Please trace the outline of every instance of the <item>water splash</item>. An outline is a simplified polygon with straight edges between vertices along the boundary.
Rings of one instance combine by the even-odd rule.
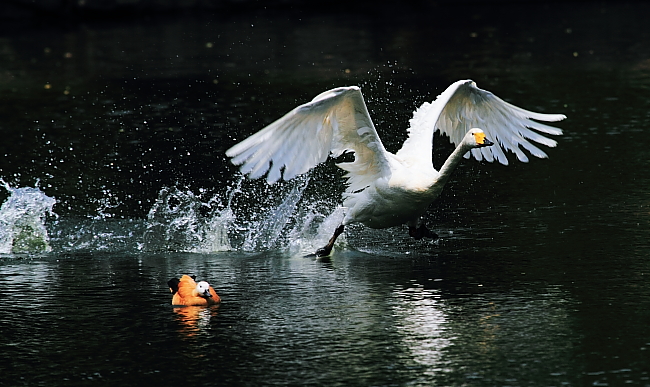
[[[147,251],[177,251],[211,253],[209,252],[227,251],[232,249],[228,237],[228,229],[236,218],[229,206],[220,210],[219,197],[215,196],[206,202],[189,190],[183,191],[173,186],[173,188],[163,188],[160,192],[156,201],[147,216],[147,224],[143,239],[142,250]]]
[[[218,194],[205,201],[203,193],[196,195],[191,190],[175,188],[163,188],[147,217],[146,226],[141,251],[181,251],[203,253],[209,253],[239,249],[248,252],[260,251],[277,248],[293,250],[313,249],[315,235],[324,235],[329,239],[330,229],[323,230],[324,224],[333,230],[327,216],[322,215],[323,203],[313,203],[303,197],[310,180],[308,176],[302,176],[291,181],[269,186],[264,183],[250,181],[242,176],[226,194],[226,203],[222,204],[221,198]]]
[[[10,195],[0,208],[0,253],[4,254],[21,253],[39,253],[51,251],[50,240],[45,224],[47,216],[56,216],[52,209],[57,200],[46,195],[37,187],[14,188],[0,179],[0,181],[10,194]]]
[[[252,181],[242,176],[223,193],[215,194],[202,189],[195,193],[186,188],[168,187],[161,189],[155,202],[148,212],[146,219],[114,217],[112,210],[121,205],[117,197],[107,190],[103,192],[105,197],[97,200],[97,210],[85,217],[64,216],[46,224],[48,215],[57,216],[51,211],[56,200],[47,196],[37,188],[13,188],[4,183],[10,195],[0,210],[0,253],[87,252],[154,252],[165,251],[209,253],[237,250],[252,252],[278,248],[295,252],[311,251],[325,243],[340,220],[340,210],[335,220],[325,215],[331,212],[331,207],[322,198],[322,192],[316,192],[317,200],[307,194],[310,178],[305,176],[270,186],[260,181]]]
[[[52,249],[55,252],[61,251],[74,252],[138,252],[141,239],[145,229],[144,221],[137,219],[115,219],[109,216],[101,217],[99,215],[86,218],[60,218],[51,228],[50,233]]]
[[[245,240],[242,248],[246,251],[257,251],[261,249],[273,248],[280,238],[283,230],[292,219],[296,211],[297,205],[309,183],[309,178],[304,176],[296,179],[294,185],[288,194],[276,207],[272,208],[265,217],[251,226]]]

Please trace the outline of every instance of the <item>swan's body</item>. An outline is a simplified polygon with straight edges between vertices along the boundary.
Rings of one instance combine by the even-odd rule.
[[[180,279],[173,278],[168,281],[168,285],[173,296],[172,301],[172,305],[181,306],[205,306],[214,305],[220,303],[221,299],[216,293],[213,287],[204,281],[196,282],[194,278],[184,274]]]
[[[359,87],[339,87],[320,94],[310,102],[299,106],[275,122],[226,151],[234,164],[242,164],[241,171],[252,179],[261,177],[268,172],[267,181],[272,183],[280,179],[289,180],[325,161],[331,155],[336,158],[345,152],[354,152],[354,162],[336,164],[347,172],[347,188],[343,195],[346,212],[341,225],[325,248],[318,251],[318,255],[329,254],[333,244],[345,225],[358,222],[372,228],[386,228],[406,223],[413,237],[435,236],[424,227],[418,227],[418,221],[429,205],[441,192],[451,173],[463,156],[509,164],[504,150],[514,152],[520,161],[529,161],[520,146],[539,158],[548,157],[528,139],[553,148],[557,142],[536,132],[559,135],[562,130],[533,121],[558,121],[564,119],[564,115],[535,113],[516,107],[481,89],[471,79],[453,83],[432,103],[425,103],[416,111],[410,121],[409,136],[399,151],[394,154],[387,151],[380,140],[369,115]],[[438,171],[434,169],[432,161],[433,135],[436,129],[446,134],[457,147]]]

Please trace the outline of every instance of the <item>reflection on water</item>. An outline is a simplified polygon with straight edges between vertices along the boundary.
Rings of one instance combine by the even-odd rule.
[[[210,328],[210,323],[211,319],[217,316],[218,305],[207,307],[190,306],[180,307],[171,308],[176,316],[176,320],[179,324],[178,332],[181,337],[187,339],[195,338]]]
[[[467,379],[483,384],[494,384],[501,380],[500,372],[505,369],[513,370],[506,381],[515,384],[526,384],[545,379],[553,383],[562,384],[574,381],[576,344],[580,340],[575,335],[570,312],[573,307],[570,295],[556,288],[550,288],[539,294],[526,294],[519,292],[500,294],[486,293],[472,299],[446,299],[439,288],[426,288],[421,284],[413,283],[408,287],[395,289],[394,311],[396,326],[404,344],[422,374],[419,379],[423,384],[428,380],[446,381],[442,384],[454,385]],[[432,285],[431,281],[442,281],[442,279],[428,279],[428,286]]]
[[[591,361],[584,347],[593,347],[591,332],[582,325],[609,319],[607,309],[592,310],[580,300],[579,288],[564,280],[562,285],[544,285],[540,278],[549,278],[553,270],[522,260],[518,254],[463,253],[458,258],[444,248],[437,259],[380,256],[340,251],[327,263],[278,252],[251,254],[228,252],[215,255],[182,253],[131,256],[107,255],[78,255],[4,260],[0,262],[0,301],[14,311],[0,321],[5,359],[13,365],[4,375],[31,385],[40,381],[64,385],[99,378],[110,384],[173,383],[187,369],[186,382],[197,383],[219,380],[224,383],[263,384],[413,384],[417,385],[502,384],[575,384],[585,380],[642,380],[647,353],[638,348],[619,358],[615,369]],[[218,308],[172,307],[165,279],[185,269],[213,280],[224,301]],[[645,329],[636,315],[631,313],[626,340],[648,347],[648,343],[633,339]],[[508,265],[528,272],[524,277],[506,273]],[[618,294],[630,297],[638,288],[617,287]],[[589,374],[595,370],[619,370],[628,367],[628,372]],[[647,291],[638,301],[647,302]],[[31,371],[38,362],[40,372]],[[619,337],[622,331],[609,331]]]
[[[414,361],[423,366],[425,375],[432,376],[450,371],[443,362],[443,356],[446,348],[450,346],[451,342],[447,328],[448,321],[442,309],[439,289],[424,289],[421,285],[410,288],[396,290],[395,295],[395,316],[398,320],[397,327],[403,337],[404,344],[409,350]]]

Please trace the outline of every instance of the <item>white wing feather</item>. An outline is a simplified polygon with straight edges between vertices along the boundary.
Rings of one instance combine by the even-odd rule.
[[[254,179],[261,177],[268,171],[267,182],[272,183],[281,179],[288,180],[307,172],[318,164],[324,162],[331,153],[335,158],[348,150],[355,153],[355,162],[337,164],[348,173],[348,192],[353,192],[364,188],[377,179],[390,173],[388,155],[381,142],[370,118],[359,87],[341,87],[321,93],[310,102],[297,107],[281,118],[226,151],[226,155],[233,158],[232,162],[237,165],[241,164],[241,172]]]
[[[426,155],[427,150],[420,145],[428,142],[430,149],[431,137],[436,129],[447,135],[454,144],[458,145],[469,130],[475,127],[482,129],[488,139],[494,142],[495,146],[474,149],[470,152],[478,161],[484,159],[490,162],[496,160],[502,164],[509,165],[504,150],[514,152],[520,161],[527,162],[528,158],[523,149],[540,158],[548,157],[543,151],[528,140],[551,147],[556,146],[557,142],[538,133],[539,132],[554,135],[563,134],[560,129],[543,124],[536,121],[558,121],[567,117],[560,114],[545,114],[532,112],[507,103],[490,92],[478,88],[472,80],[457,81],[449,87],[432,103],[425,103],[414,113],[409,131],[409,137],[398,154]]]

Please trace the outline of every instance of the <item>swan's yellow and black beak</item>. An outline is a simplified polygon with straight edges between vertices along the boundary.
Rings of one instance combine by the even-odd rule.
[[[481,132],[477,133],[473,133],[478,147],[492,146],[494,143],[486,138],[486,137],[485,133]]]

